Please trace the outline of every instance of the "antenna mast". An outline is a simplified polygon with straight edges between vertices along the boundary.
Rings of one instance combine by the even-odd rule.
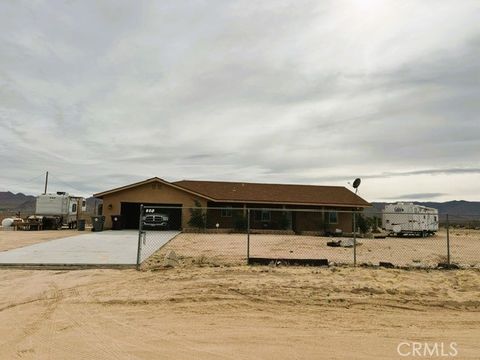
[[[47,192],[48,184],[48,179],[49,173],[50,172],[46,171],[45,182],[44,194],[48,193]]]

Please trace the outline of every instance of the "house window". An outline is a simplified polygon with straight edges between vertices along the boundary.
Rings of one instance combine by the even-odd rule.
[[[257,210],[255,211],[254,212],[256,221],[269,222],[271,219],[271,212],[267,210]]]
[[[223,208],[221,211],[221,217],[232,217],[232,208],[230,207],[226,207],[228,208]]]
[[[271,213],[270,211],[262,210],[261,213],[261,221],[270,221],[271,219]]]
[[[331,224],[338,224],[338,213],[336,212],[328,212],[328,223]]]

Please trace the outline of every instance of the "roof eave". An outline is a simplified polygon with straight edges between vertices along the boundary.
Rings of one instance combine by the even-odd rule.
[[[289,205],[302,206],[328,206],[333,207],[364,208],[373,207],[369,202],[361,203],[340,204],[338,203],[323,203],[301,202],[266,201],[252,200],[244,199],[240,200],[228,199],[216,199],[212,197],[189,189],[189,188],[166,181],[158,177],[154,177],[145,180],[121,187],[116,188],[102,192],[93,194],[94,197],[102,199],[105,196],[133,188],[153,182],[158,182],[174,188],[214,202],[225,203],[241,203],[264,204]]]
[[[153,182],[159,182],[166,185],[174,188],[194,195],[212,201],[216,201],[216,200],[208,196],[196,192],[169,182],[157,177],[153,177],[155,178],[150,178],[146,180],[135,183],[121,187],[109,190],[99,193],[93,194],[93,197],[102,199],[105,196],[118,192],[126,190],[133,188]]]
[[[223,199],[221,200],[217,199],[211,200],[219,203],[241,203],[264,204],[288,205],[316,206],[323,206],[346,207],[357,207],[368,208],[374,206],[369,203],[365,204],[349,204],[327,203],[319,203],[297,202],[270,201],[248,200],[243,200]]]

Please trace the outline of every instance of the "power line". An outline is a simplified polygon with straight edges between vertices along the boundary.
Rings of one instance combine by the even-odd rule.
[[[45,176],[45,173],[44,173],[40,175],[38,175],[30,179],[26,180],[20,180],[23,182],[28,183],[32,182],[32,181]]]
[[[78,188],[68,183],[61,180],[57,177],[52,176],[52,173],[50,173],[50,182],[56,183],[55,182],[62,184],[68,188],[75,190],[81,193],[84,193],[85,191]]]

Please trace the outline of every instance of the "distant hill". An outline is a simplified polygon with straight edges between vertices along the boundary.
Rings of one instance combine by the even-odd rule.
[[[0,211],[7,212],[20,212],[23,214],[33,214],[35,211],[36,197],[31,195],[27,195],[20,193],[15,194],[11,192],[7,191],[8,192],[0,192]],[[91,197],[86,199],[87,205],[87,212],[94,213],[95,206],[101,203],[101,200]]]
[[[466,201],[462,200],[460,201],[436,202],[412,202],[415,204],[434,208],[438,209],[440,214],[446,214],[460,216],[480,216],[480,202]],[[368,213],[381,212],[387,203],[385,202],[372,202],[373,208],[367,210]]]
[[[30,195],[26,195],[22,193],[15,194],[11,192],[7,191],[8,192],[0,192],[0,211],[16,211],[29,212],[33,212],[35,207],[35,197]]]

